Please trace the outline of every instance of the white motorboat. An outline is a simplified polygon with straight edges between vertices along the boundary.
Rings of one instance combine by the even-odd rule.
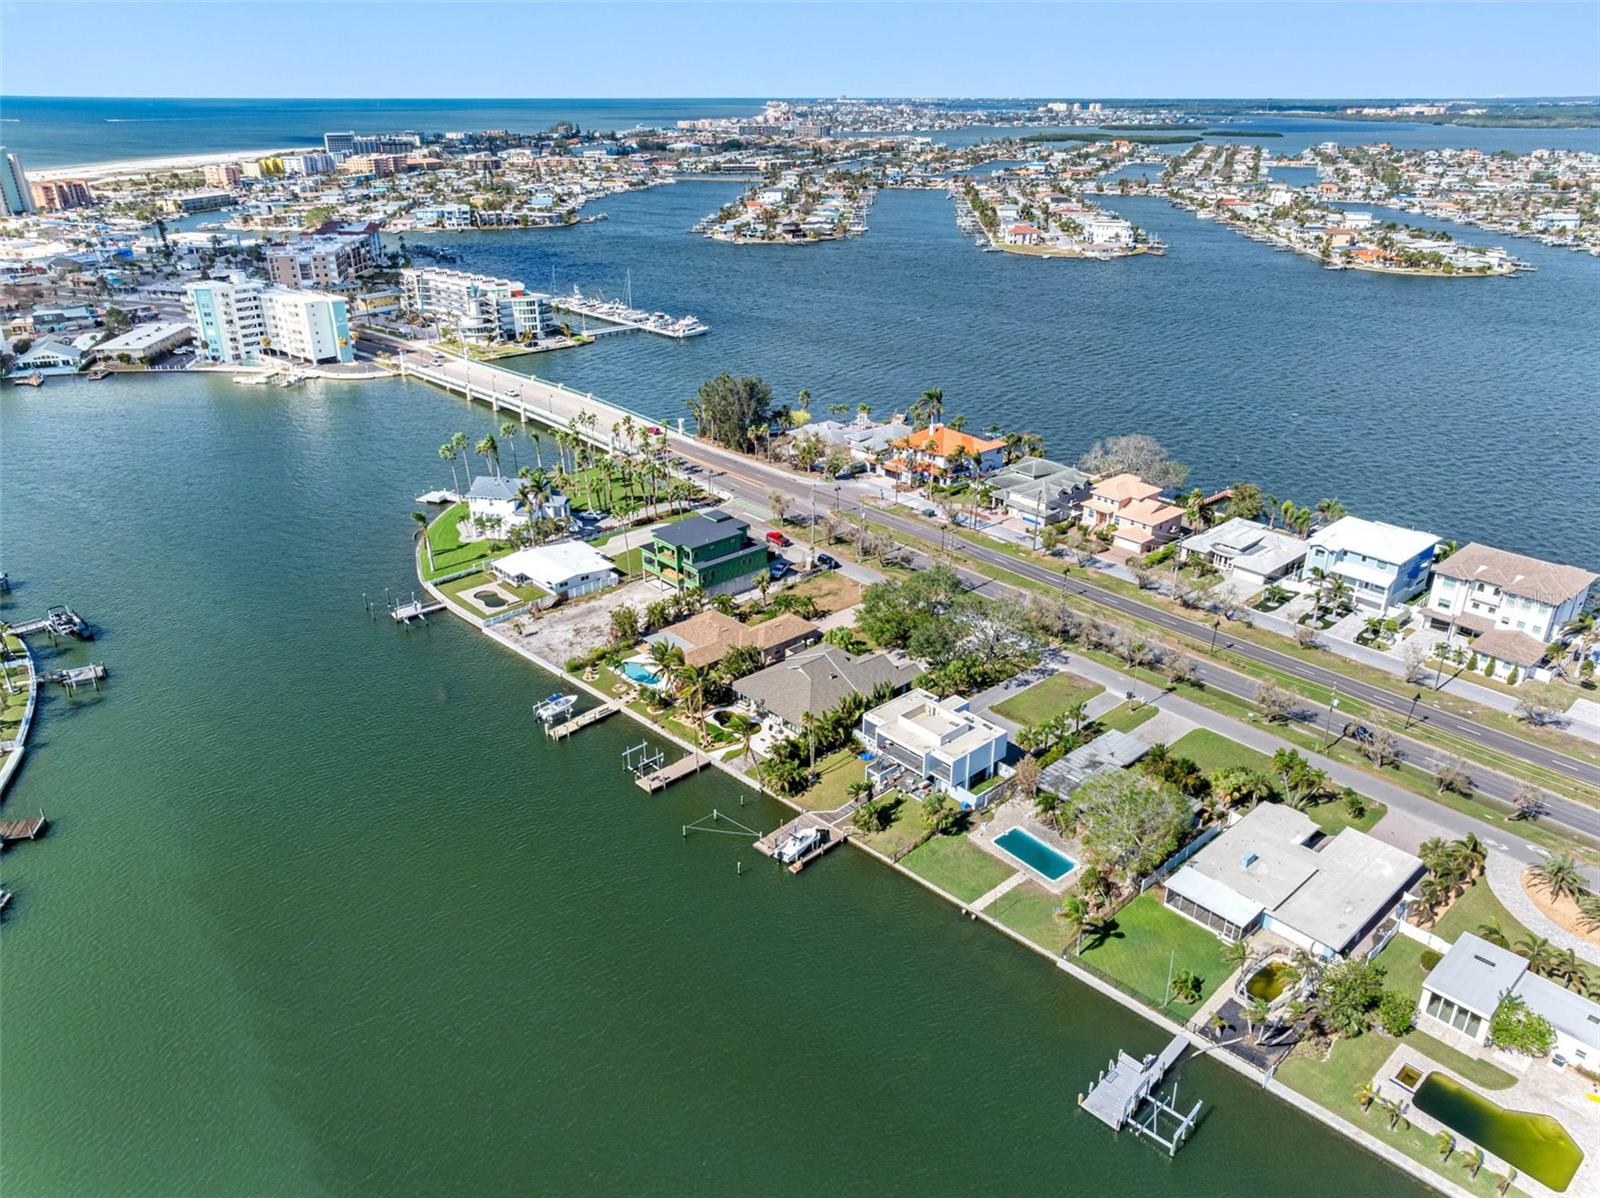
[[[570,711],[577,701],[577,696],[573,694],[564,694],[556,693],[534,706],[533,710],[536,717],[547,723],[556,718]]]

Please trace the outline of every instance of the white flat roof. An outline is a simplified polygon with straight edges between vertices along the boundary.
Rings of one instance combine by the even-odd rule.
[[[1409,560],[1439,543],[1439,538],[1433,534],[1347,515],[1310,536],[1309,544],[1335,551],[1352,552],[1398,564]]]
[[[102,351],[115,352],[145,348],[192,328],[185,322],[152,322],[138,325],[125,333],[101,343],[96,348]]]
[[[526,577],[548,590],[555,588],[575,577],[615,570],[615,562],[581,541],[567,540],[520,550],[496,560],[494,566],[506,574]]]

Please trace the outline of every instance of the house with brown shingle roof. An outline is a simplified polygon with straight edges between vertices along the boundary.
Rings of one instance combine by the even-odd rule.
[[[1598,575],[1577,567],[1545,561],[1472,542],[1433,567],[1433,581],[1422,611],[1435,629],[1477,637],[1472,649],[1501,663],[1507,673],[1513,665],[1525,674],[1545,657],[1549,644],[1560,636],[1563,628],[1582,613]]]
[[[780,660],[791,650],[817,641],[820,637],[818,626],[791,613],[781,613],[771,619],[748,625],[717,610],[708,610],[668,626],[648,639],[652,641],[663,640],[684,650],[685,664],[706,667],[716,664],[735,646],[750,645],[760,650],[764,664]]]

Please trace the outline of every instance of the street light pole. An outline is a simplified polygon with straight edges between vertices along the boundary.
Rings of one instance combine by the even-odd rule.
[[[1323,749],[1325,753],[1331,743],[1332,723],[1334,712],[1338,705],[1338,692],[1336,681],[1330,700]]]
[[[1413,720],[1415,708],[1420,698],[1420,691],[1416,691],[1413,696],[1406,720],[1403,726],[1403,731],[1408,730]]]

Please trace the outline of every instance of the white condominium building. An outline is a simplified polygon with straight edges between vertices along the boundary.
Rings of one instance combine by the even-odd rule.
[[[515,340],[530,332],[537,339],[552,325],[548,294],[527,291],[521,282],[441,268],[419,268],[400,271],[408,307],[425,319],[435,320],[454,329],[464,340],[476,342]]]
[[[4,213],[8,215],[27,215],[35,212],[36,208],[30,185],[20,159],[16,154],[7,152],[0,145],[0,191],[3,195]]]
[[[185,286],[185,303],[206,357],[213,362],[245,363],[280,357],[310,363],[351,362],[354,356],[345,298],[312,291],[292,290],[237,276],[230,280],[206,280]]]

